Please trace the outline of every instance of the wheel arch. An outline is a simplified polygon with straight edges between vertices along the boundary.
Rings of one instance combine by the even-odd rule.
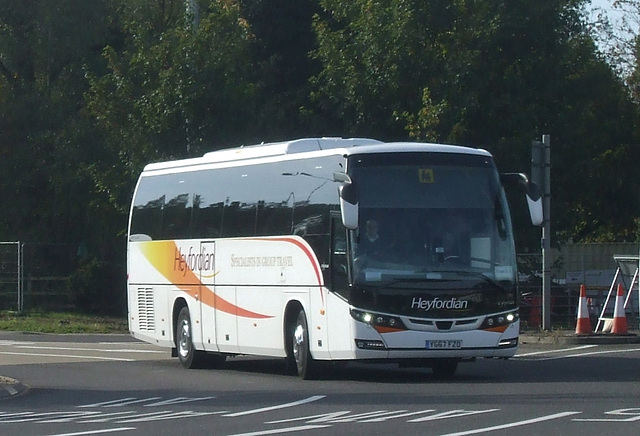
[[[306,312],[304,305],[301,301],[293,299],[286,303],[284,311],[282,334],[283,334],[285,350],[287,358],[292,358],[291,354],[292,344],[292,333],[296,323],[298,314],[300,310],[304,310]]]
[[[173,307],[171,321],[171,330],[172,334],[173,348],[172,353],[175,351],[178,343],[177,337],[177,333],[176,329],[178,318],[180,312],[184,307],[188,307],[187,301],[181,297],[175,300]]]

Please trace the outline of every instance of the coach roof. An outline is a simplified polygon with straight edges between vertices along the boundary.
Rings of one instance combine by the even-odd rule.
[[[202,157],[173,161],[153,163],[146,166],[144,171],[150,171],[209,163],[215,163],[239,161],[260,158],[326,150],[335,149],[345,149],[346,155],[356,151],[350,151],[354,146],[358,148],[357,152],[381,152],[385,151],[410,152],[421,152],[425,151],[476,154],[489,156],[489,153],[483,150],[459,146],[424,143],[402,142],[384,143],[377,140],[365,138],[324,138],[306,138],[274,143],[264,143],[255,145],[224,149],[206,153]]]

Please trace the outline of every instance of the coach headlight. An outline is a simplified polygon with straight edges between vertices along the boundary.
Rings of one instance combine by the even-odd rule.
[[[355,309],[350,309],[351,316],[356,320],[362,322],[371,326],[380,333],[386,333],[401,330],[406,330],[407,328],[399,317],[381,314],[376,314]]]
[[[511,311],[513,312],[503,313],[498,315],[488,316],[484,321],[480,327],[481,330],[494,330],[502,331],[511,324],[519,320],[519,315],[518,311]]]

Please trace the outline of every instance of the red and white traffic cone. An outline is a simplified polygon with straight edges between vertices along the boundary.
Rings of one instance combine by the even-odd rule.
[[[615,301],[614,315],[612,327],[611,332],[613,334],[627,334],[628,332],[626,316],[624,305],[624,292],[622,284],[618,284],[616,300]]]
[[[575,334],[579,335],[590,334],[592,333],[591,323],[588,308],[586,293],[586,289],[585,285],[581,285],[580,290],[580,294],[578,307],[577,320]]]

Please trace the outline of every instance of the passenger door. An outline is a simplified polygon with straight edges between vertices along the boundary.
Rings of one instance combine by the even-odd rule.
[[[349,270],[347,254],[347,234],[346,229],[342,222],[341,216],[339,212],[332,212],[331,217],[331,239],[330,290],[346,298],[347,297]]]
[[[216,269],[215,257],[216,253],[215,241],[203,241],[200,245],[200,254],[201,260],[199,267],[200,289],[198,293],[198,301],[201,313],[200,320],[200,325],[203,348],[207,351],[219,351],[216,336],[216,299],[217,299],[215,283]],[[198,328],[197,324],[194,329]]]

